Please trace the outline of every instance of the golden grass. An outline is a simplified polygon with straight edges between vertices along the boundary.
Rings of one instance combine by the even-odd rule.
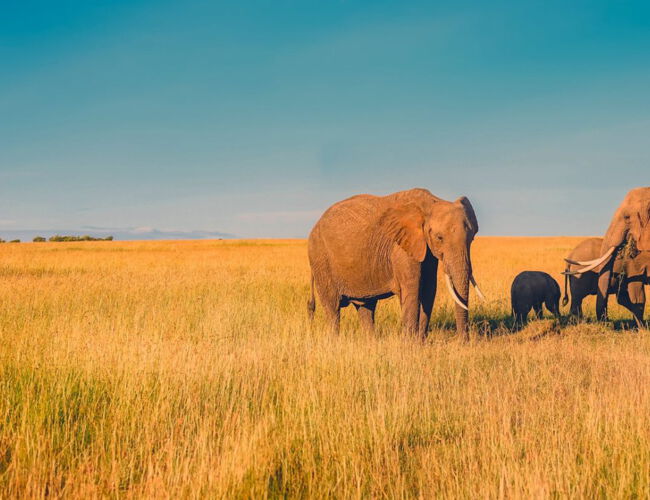
[[[485,306],[472,302],[473,340],[468,346],[458,341],[452,329],[451,301],[442,288],[436,303],[433,329],[426,344],[401,336],[396,300],[383,301],[378,308],[378,333],[371,337],[360,332],[353,309],[344,310],[341,337],[328,335],[320,307],[313,328],[307,322],[308,272],[305,241],[114,242],[1,245],[0,258],[0,497],[406,497],[648,497],[650,493],[650,339],[647,334],[590,324],[559,328],[550,320],[535,322],[521,332],[509,333],[509,288],[513,277],[524,268],[550,271],[559,281],[563,258],[580,238],[478,238],[473,249],[474,271],[490,301]],[[610,314],[616,320],[630,316],[614,306]],[[593,299],[586,310],[593,317]]]

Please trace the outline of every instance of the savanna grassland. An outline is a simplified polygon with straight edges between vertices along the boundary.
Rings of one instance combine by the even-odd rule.
[[[560,280],[563,258],[580,238],[478,238],[473,247],[474,272],[488,298],[486,305],[471,301],[472,343],[458,342],[453,329],[451,301],[444,288],[439,288],[431,334],[425,343],[401,335],[396,299],[379,303],[377,335],[362,334],[353,308],[344,309],[341,336],[328,334],[320,307],[312,328],[306,314],[309,277],[305,241],[108,242],[11,244],[0,245],[0,497],[340,497],[578,497],[647,498],[650,494],[650,334],[626,330],[628,315],[610,300],[613,325],[557,325],[549,318],[515,333],[510,330],[509,285],[521,269],[546,270]],[[593,298],[586,303],[587,316],[594,316]]]

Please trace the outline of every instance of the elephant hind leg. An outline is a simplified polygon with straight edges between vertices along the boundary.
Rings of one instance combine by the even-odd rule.
[[[560,318],[559,299],[560,301],[559,296],[557,297],[553,297],[550,299],[545,301],[545,305],[549,312],[551,312],[555,317],[559,319]]]
[[[323,300],[324,311],[330,323],[330,328],[333,334],[340,334],[340,308],[337,303],[329,304],[331,303],[326,304]]]
[[[311,293],[310,298],[307,305],[308,309],[308,313],[310,321],[313,321],[315,310],[316,305],[315,300],[314,278],[312,273],[311,277],[310,282],[311,283],[310,288]]]
[[[329,281],[319,281],[317,280],[315,284],[321,304],[329,323],[332,332],[338,334],[340,330],[340,315],[341,297],[336,288]]]
[[[515,327],[523,327],[527,322],[528,314],[530,310],[530,306],[526,307],[520,307],[513,309],[515,321]]]
[[[541,301],[540,303],[534,304],[533,307],[537,319],[542,319],[543,316],[542,303]]]
[[[369,333],[374,333],[374,318],[377,301],[372,301],[362,304],[354,304],[357,311],[361,324],[363,330]]]
[[[518,326],[523,324],[523,318],[521,314],[516,312],[514,314],[514,320],[515,326]]]

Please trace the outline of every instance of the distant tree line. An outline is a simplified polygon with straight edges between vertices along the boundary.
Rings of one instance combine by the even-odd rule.
[[[68,242],[91,241],[113,241],[113,236],[109,236],[102,238],[92,237],[88,235],[79,236],[69,235],[54,235],[47,240],[50,242]],[[45,238],[38,236],[33,239],[34,242],[44,242]]]
[[[32,241],[35,242],[69,242],[92,241],[113,241],[113,236],[108,236],[104,238],[100,238],[92,237],[88,235],[79,236],[69,235],[53,235],[47,241],[45,237],[39,236],[34,237]],[[19,243],[22,241],[19,239],[15,239],[8,242],[10,243]],[[0,243],[6,243],[6,240],[0,238]]]

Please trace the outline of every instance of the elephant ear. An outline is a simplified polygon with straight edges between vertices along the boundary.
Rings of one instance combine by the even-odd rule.
[[[397,243],[407,254],[418,262],[422,262],[426,255],[427,248],[424,233],[424,216],[420,209],[414,204],[409,204],[401,206],[390,208],[382,216],[379,223],[382,230],[389,238]]]
[[[460,204],[464,209],[467,215],[467,218],[470,223],[475,234],[478,232],[479,228],[477,219],[473,208],[468,198],[463,196],[459,198],[454,202]]]

